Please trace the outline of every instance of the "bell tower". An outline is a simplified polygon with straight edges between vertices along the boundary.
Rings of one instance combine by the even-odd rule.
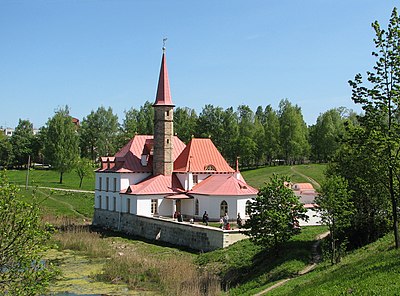
[[[162,60],[155,103],[153,104],[154,112],[154,134],[153,167],[153,175],[171,175],[173,170],[173,110],[174,106],[171,97],[166,61],[165,46],[163,48]]]

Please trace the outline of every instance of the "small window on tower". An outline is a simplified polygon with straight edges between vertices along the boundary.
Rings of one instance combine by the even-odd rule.
[[[170,110],[166,111],[166,115],[168,118],[169,114],[169,111]]]
[[[167,139],[167,144],[169,144],[169,139]]]

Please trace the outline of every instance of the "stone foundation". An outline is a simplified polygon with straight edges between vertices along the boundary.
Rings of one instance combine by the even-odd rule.
[[[243,230],[238,229],[232,230],[223,230],[218,228],[205,226],[196,224],[191,224],[187,222],[180,222],[136,215],[99,209],[95,209],[93,221],[93,225],[108,228],[125,233],[139,236],[148,239],[157,240],[206,252],[226,247],[240,240],[247,238]]]

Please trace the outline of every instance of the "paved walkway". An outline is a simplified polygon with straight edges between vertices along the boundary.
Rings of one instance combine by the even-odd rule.
[[[329,231],[316,236],[316,242],[313,244],[311,249],[312,259],[309,265],[308,265],[300,271],[298,272],[298,276],[304,275],[305,274],[313,270],[317,265],[321,258],[321,256],[318,252],[318,247],[323,239],[329,235]],[[254,295],[255,296],[259,296],[266,295],[266,294],[274,289],[283,285],[287,282],[294,278],[287,278],[279,281],[277,283],[270,287]]]

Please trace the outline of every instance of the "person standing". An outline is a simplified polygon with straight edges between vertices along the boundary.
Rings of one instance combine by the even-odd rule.
[[[202,217],[203,222],[207,227],[208,225],[209,218],[207,212],[205,211],[203,215],[203,219]]]

